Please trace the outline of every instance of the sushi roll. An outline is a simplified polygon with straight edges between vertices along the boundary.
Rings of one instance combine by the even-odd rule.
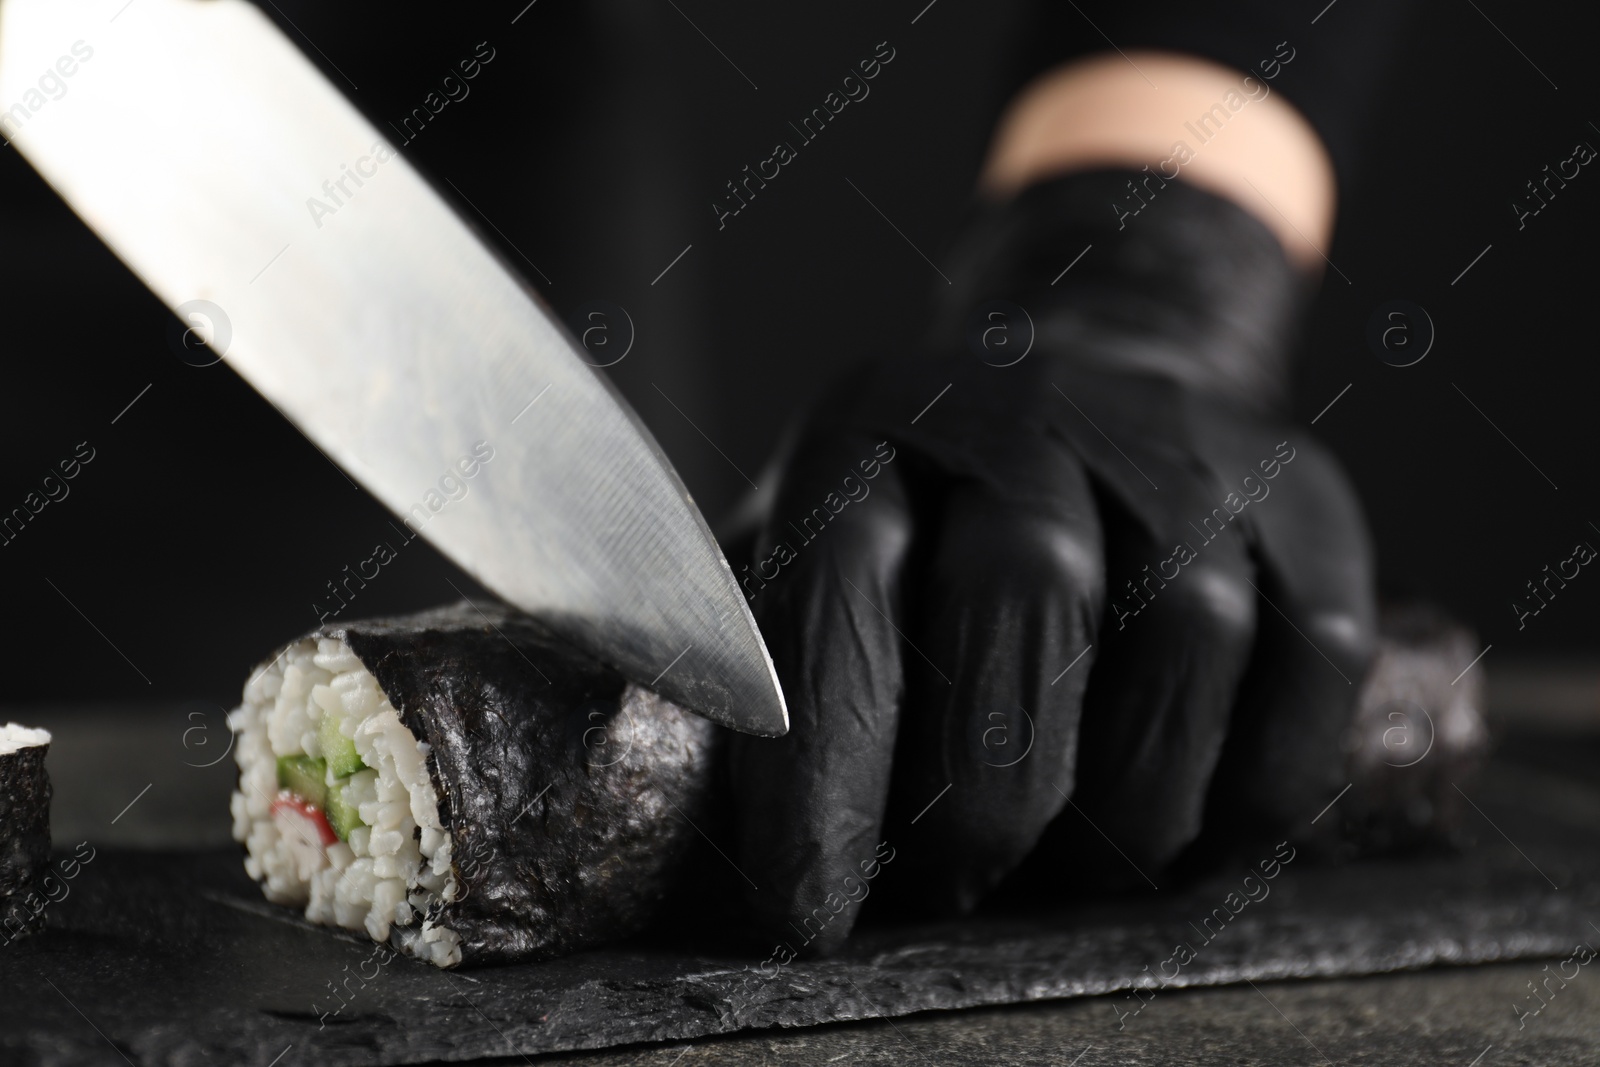
[[[52,791],[45,763],[51,736],[47,731],[8,723],[0,728],[0,939],[6,942],[42,928],[45,902],[35,891],[36,881],[49,865],[51,844],[49,814]]]
[[[230,719],[240,777],[231,804],[234,837],[246,847],[245,867],[269,900],[298,909],[312,922],[358,931],[439,967],[508,962],[561,954],[642,928],[669,887],[676,862],[686,853],[712,777],[714,727],[567,644],[535,620],[505,607],[462,604],[408,617],[330,625],[294,642],[253,673]]]
[[[1360,692],[1352,728],[1345,741],[1352,792],[1341,808],[1344,828],[1361,854],[1392,854],[1420,848],[1460,846],[1470,809],[1465,793],[1482,772],[1489,754],[1490,736],[1485,718],[1484,667],[1473,669],[1483,645],[1475,633],[1440,608],[1420,601],[1383,606],[1377,653]]]

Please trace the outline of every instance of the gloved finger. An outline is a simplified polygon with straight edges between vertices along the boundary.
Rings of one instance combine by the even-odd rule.
[[[1253,822],[1264,833],[1306,828],[1347,784],[1341,743],[1376,641],[1376,600],[1372,550],[1358,500],[1337,464],[1315,443],[1296,435],[1276,446],[1266,460],[1234,445],[1238,471],[1255,467],[1244,487],[1260,497],[1247,510],[1259,542],[1259,632],[1256,652],[1242,690],[1218,788],[1218,801],[1232,825]]]
[[[905,482],[895,447],[851,432],[803,441],[784,479],[755,563],[740,575],[756,593],[755,613],[787,699],[791,728],[785,737],[772,739],[735,735],[729,762],[737,805],[737,866],[752,887],[748,894],[759,924],[802,952],[827,951],[842,942],[855,921],[870,878],[881,870],[880,831],[888,792],[903,679],[898,619],[903,564],[912,534]]]
[[[909,695],[902,719],[890,826],[906,841],[896,882],[912,877],[919,900],[939,911],[965,911],[1027,856],[1072,790],[1079,713],[1105,590],[1102,546],[1091,486],[1076,456],[1064,447],[1035,439],[995,469],[1006,471],[1004,488],[966,480],[951,490],[942,505],[929,570],[918,575],[920,622],[914,634],[929,663],[907,656]]]
[[[1105,860],[1100,873],[1112,881],[1142,885],[1200,835],[1208,790],[1221,753],[1239,686],[1249,659],[1257,621],[1247,538],[1221,492],[1197,467],[1144,455],[1138,463],[1161,487],[1146,494],[1136,511],[1124,508],[1108,493],[1102,514],[1108,567],[1108,609],[1085,699],[1079,759],[1078,812],[1063,816],[1063,824]],[[1123,855],[1106,852],[1099,839],[1109,839]]]

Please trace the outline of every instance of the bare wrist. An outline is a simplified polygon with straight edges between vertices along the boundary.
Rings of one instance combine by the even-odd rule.
[[[983,194],[1000,200],[1039,180],[1071,171],[1111,166],[1146,167],[1166,181],[1176,177],[1232,200],[1261,219],[1281,241],[1291,261],[1305,269],[1321,269],[1334,221],[1336,190],[1332,161],[1310,122],[1274,89],[1266,74],[1247,74],[1198,57],[1162,52],[1133,52],[1126,56],[1109,52],[1069,63],[1040,77],[1015,98],[997,129],[979,185]],[[1267,56],[1268,70],[1282,72],[1282,59]],[[1140,209],[1132,190],[1128,205],[1117,210]]]

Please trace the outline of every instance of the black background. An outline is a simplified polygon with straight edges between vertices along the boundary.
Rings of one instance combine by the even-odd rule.
[[[937,263],[966,203],[993,119],[1014,80],[1022,4],[916,0],[748,4],[719,0],[460,4],[286,2],[265,8],[380,127],[413,108],[483,40],[496,58],[404,151],[563,314],[595,298],[626,307],[638,331],[632,352],[609,371],[667,451],[713,521],[761,474],[786,417],[840,367],[919,334]],[[1350,282],[1329,271],[1299,359],[1296,410],[1307,421],[1351,384],[1315,428],[1345,460],[1367,504],[1388,588],[1428,593],[1478,625],[1495,659],[1585,652],[1600,630],[1587,571],[1520,632],[1510,604],[1526,582],[1585,538],[1596,541],[1592,236],[1600,184],[1587,168],[1519,233],[1511,203],[1543,167],[1569,157],[1577,140],[1600,146],[1591,45],[1564,5],[1425,3],[1405,39],[1329,255]],[[316,622],[311,601],[386,534],[386,511],[350,483],[224,365],[189,367],[168,346],[172,317],[62,205],[12,148],[0,149],[0,298],[6,311],[0,512],[16,507],[83,440],[96,450],[64,501],[50,504],[0,554],[0,600],[6,612],[6,702],[201,699],[231,705],[252,662]],[[897,52],[864,101],[850,107],[720,233],[710,202],[885,39]],[[429,607],[477,587],[420,541],[360,593],[353,615]],[[1397,297],[1423,305],[1438,331],[1428,358],[1406,369],[1384,365],[1363,341],[1372,312]],[[1314,49],[1322,0],[1284,4],[1282,38]],[[1102,46],[1087,21],[1062,54]],[[1342,0],[1321,18],[1358,17],[1361,0]]]

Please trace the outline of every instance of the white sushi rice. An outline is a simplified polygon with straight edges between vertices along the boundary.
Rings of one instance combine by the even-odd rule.
[[[451,867],[451,836],[441,825],[437,800],[425,763],[428,747],[406,728],[375,680],[341,639],[309,637],[296,643],[246,683],[242,704],[229,715],[241,779],[231,801],[233,836],[247,848],[246,870],[273,902],[303,908],[308,921],[367,932],[376,941],[396,943],[402,951],[442,967],[456,966],[461,959],[459,935],[427,918],[436,904],[455,900],[459,888]],[[278,756],[324,756],[319,736],[322,719],[329,710],[341,716],[339,731],[352,739],[366,768],[351,776],[351,793],[365,826],[351,830],[348,839],[323,846],[314,821],[281,803],[276,764]]]
[[[41,746],[51,742],[51,734],[44,729],[30,728],[12,722],[0,727],[0,756],[13,754],[25,748]]]

